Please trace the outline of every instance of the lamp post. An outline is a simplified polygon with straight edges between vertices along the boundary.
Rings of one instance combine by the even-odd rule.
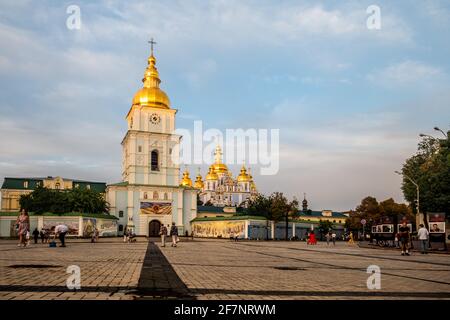
[[[426,224],[426,222],[424,222],[424,218],[423,217],[420,213],[420,204],[419,200],[420,198],[420,194],[419,185],[410,177],[409,176],[398,171],[395,171],[395,173],[400,174],[398,175],[405,176],[416,188],[417,196],[417,205],[416,205],[418,220],[419,218],[419,223],[417,224],[424,223]]]
[[[447,134],[442,130],[438,127],[434,127],[434,130],[441,132],[446,138],[448,138],[448,134]]]

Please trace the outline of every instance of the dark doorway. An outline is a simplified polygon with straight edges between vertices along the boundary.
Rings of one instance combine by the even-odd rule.
[[[149,237],[157,237],[159,236],[160,226],[161,228],[161,223],[157,220],[152,220],[149,224]]]

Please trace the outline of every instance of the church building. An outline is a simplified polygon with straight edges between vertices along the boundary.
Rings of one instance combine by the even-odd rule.
[[[226,165],[222,161],[222,151],[219,145],[215,149],[214,157],[215,161],[209,168],[204,181],[199,171],[193,184],[187,169],[183,174],[181,185],[189,187],[193,186],[199,190],[199,198],[202,203],[207,206],[230,207],[242,206],[246,208],[248,200],[254,199],[257,195],[257,189],[252,176],[249,171],[243,165],[238,176],[234,179],[231,172]]]
[[[135,95],[126,118],[128,129],[122,141],[122,182],[108,185],[107,190],[107,200],[110,205],[110,214],[114,215],[119,218],[119,234],[128,228],[133,230],[137,235],[146,236],[158,236],[161,224],[170,225],[174,222],[178,228],[179,234],[190,233],[190,221],[197,216],[197,194],[198,190],[190,186],[180,184],[179,154],[174,153],[176,145],[180,143],[181,136],[174,134],[176,110],[171,107],[169,98],[165,92],[160,89],[160,80],[153,51],[153,41],[152,48],[143,80],[143,86]]]

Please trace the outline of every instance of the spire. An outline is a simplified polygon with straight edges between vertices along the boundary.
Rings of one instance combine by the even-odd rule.
[[[148,59],[148,64],[145,71],[144,76],[142,80],[143,84],[143,88],[142,88],[134,95],[133,99],[132,106],[136,105],[141,106],[147,106],[157,108],[170,109],[170,101],[167,95],[164,91],[159,88],[161,82],[158,71],[156,67],[156,59],[153,53],[153,47],[156,43],[152,38],[149,42],[151,45],[151,51],[150,55]]]
[[[143,80],[142,80],[144,84],[144,87],[149,88],[159,88],[159,85],[161,81],[159,78],[159,74],[157,69],[156,66],[156,59],[153,54],[153,46],[152,44],[151,54],[148,59],[148,65],[145,71]]]
[[[303,212],[309,211],[308,210],[308,201],[306,199],[306,193],[304,193],[304,200],[302,202],[302,208]]]
[[[217,145],[217,146],[214,153],[215,159],[215,163],[218,164],[222,163],[222,151],[220,145]]]

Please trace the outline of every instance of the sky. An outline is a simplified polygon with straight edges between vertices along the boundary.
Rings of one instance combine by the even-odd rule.
[[[194,120],[202,120],[204,129],[280,129],[279,170],[276,175],[260,175],[256,167],[252,172],[259,191],[266,194],[276,191],[300,198],[306,193],[312,210],[350,210],[369,194],[380,200],[391,198],[402,203],[401,177],[394,173],[408,157],[415,153],[420,133],[439,135],[432,127],[438,126],[446,132],[450,126],[450,3],[446,1],[208,1],[39,1],[0,1],[0,181],[5,177],[57,176],[113,183],[121,180],[121,141],[127,129],[125,118],[135,92],[140,88],[149,53],[148,41],[152,36],[157,43],[155,50],[162,88],[169,96],[173,107],[177,109],[177,128],[193,129]],[[81,15],[80,29],[69,30],[66,25],[69,5],[78,5]],[[371,5],[379,6],[381,16],[380,29],[367,29],[367,8]],[[238,175],[239,165],[230,165],[234,175]]]

